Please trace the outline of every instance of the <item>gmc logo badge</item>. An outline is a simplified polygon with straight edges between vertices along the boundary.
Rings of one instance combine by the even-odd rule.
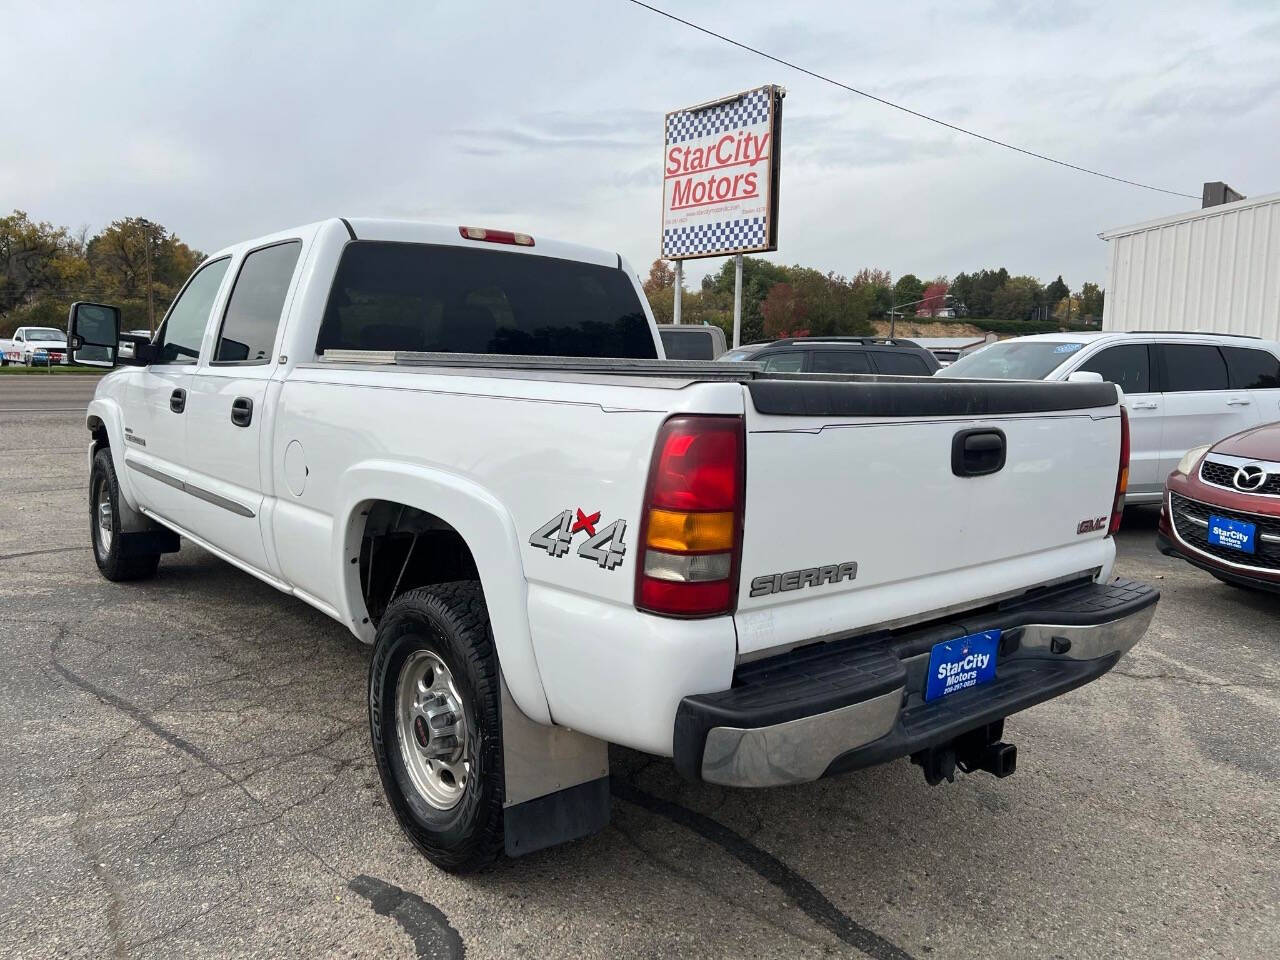
[[[1080,521],[1077,527],[1077,534],[1080,535],[1105,529],[1108,525],[1108,518],[1104,516],[1091,518]]]

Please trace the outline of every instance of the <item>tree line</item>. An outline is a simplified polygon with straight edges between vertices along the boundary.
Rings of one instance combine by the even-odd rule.
[[[77,300],[105,301],[121,307],[123,329],[154,329],[178,290],[205,255],[184,243],[164,226],[139,217],[116,220],[96,234],[32,220],[25,212],[17,210],[0,219],[0,337],[9,337],[18,326],[34,325],[65,329],[69,305]]]
[[[871,335],[875,321],[947,317],[1004,333],[1030,333],[1100,324],[1105,293],[1097,284],[1085,283],[1073,293],[1061,276],[1044,285],[1035,277],[1010,275],[1006,268],[986,269],[926,281],[909,272],[894,281],[888,270],[866,267],[850,277],[800,266],[782,266],[760,258],[743,257],[742,343],[788,336]],[[704,278],[699,289],[682,291],[682,323],[718,325],[731,338],[735,266],[728,259],[717,272]],[[659,324],[673,321],[675,272],[665,260],[654,260],[643,287]]]

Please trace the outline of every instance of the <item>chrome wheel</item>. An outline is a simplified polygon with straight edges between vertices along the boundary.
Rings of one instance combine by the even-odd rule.
[[[105,476],[101,476],[98,480],[96,494],[94,499],[95,539],[100,557],[107,557],[110,553],[113,539],[114,527],[114,515],[110,487]]]
[[[471,768],[467,739],[467,723],[461,697],[450,671],[441,658],[429,650],[417,650],[404,662],[397,687],[397,734],[401,755],[410,778],[419,795],[435,809],[444,811],[455,807],[463,796]]]

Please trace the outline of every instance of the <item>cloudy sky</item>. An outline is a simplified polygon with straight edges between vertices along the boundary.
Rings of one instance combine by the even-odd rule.
[[[869,265],[929,277],[996,264],[1049,279],[1061,272],[1072,286],[1106,276],[1101,230],[1196,207],[1199,202],[1111,183],[999,149],[876,104],[714,40],[620,0],[479,0],[435,3],[85,4],[0,0],[0,211],[22,208],[34,218],[95,229],[120,216],[147,216],[204,250],[305,221],[336,215],[408,217],[505,227],[618,249],[642,272],[658,251],[664,112],[770,81],[786,86],[779,260],[848,273]],[[812,0],[654,0],[656,5],[885,98],[1068,161],[1198,196],[1202,181],[1221,179],[1250,196],[1280,191],[1280,8],[1276,1],[938,2],[849,3]],[[721,260],[691,262],[694,279]]]

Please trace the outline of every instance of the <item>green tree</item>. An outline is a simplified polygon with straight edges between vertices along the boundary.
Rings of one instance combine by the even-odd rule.
[[[28,303],[43,292],[56,291],[69,265],[68,256],[71,251],[70,239],[65,228],[57,228],[46,222],[33,222],[24,211],[14,210],[12,214],[0,219],[0,314]]]
[[[878,319],[886,317],[889,312],[893,298],[893,282],[889,271],[877,268],[863,268],[849,281],[855,289],[865,289],[870,292],[871,298],[869,308],[870,317]]]
[[[1081,319],[1087,319],[1100,320],[1103,314],[1104,302],[1104,291],[1096,284],[1087,282],[1082,285],[1079,296],[1080,302],[1079,310]]]
[[[894,297],[897,304],[906,304],[923,299],[925,284],[914,274],[908,273],[899,278],[894,287]],[[914,313],[915,309],[913,305],[902,312]]]
[[[1025,320],[1029,319],[1032,311],[1044,301],[1044,289],[1036,278],[1028,276],[1016,276],[1009,279],[994,293],[991,318],[1002,321]]]
[[[1003,267],[996,270],[983,269],[971,275],[965,275],[964,293],[953,290],[957,297],[961,298],[966,305],[970,316],[978,318],[989,318],[994,316],[993,310],[995,293],[1009,280],[1008,271]],[[959,275],[953,283],[953,289],[960,280]]]
[[[1045,291],[1045,299],[1047,304],[1051,310],[1055,309],[1059,302],[1068,297],[1070,291],[1068,286],[1063,280],[1060,274],[1056,279],[1046,286]]]
[[[969,308],[974,286],[974,279],[969,274],[961,272],[952,279],[949,286],[949,292],[953,298],[952,305],[958,308]]]

